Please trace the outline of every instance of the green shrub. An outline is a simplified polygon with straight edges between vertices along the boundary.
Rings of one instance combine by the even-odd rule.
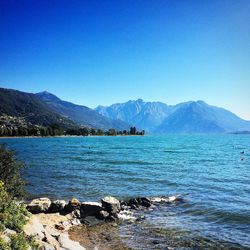
[[[33,236],[27,236],[22,232],[23,233],[14,234],[10,236],[10,241],[7,242],[7,241],[2,238],[0,238],[0,250],[27,250],[31,248],[33,250],[37,250],[39,249],[39,245],[35,242],[35,240]]]
[[[10,246],[12,250],[28,250],[30,246],[32,250],[36,250],[39,249],[39,245],[35,242],[35,240],[33,236],[27,236],[23,233],[19,233],[14,235],[13,235],[9,238],[11,239],[10,243]]]
[[[23,197],[24,193],[24,187],[23,189],[25,183],[21,176],[20,172],[24,165],[16,161],[15,155],[13,151],[8,150],[3,146],[0,145],[0,233],[6,229],[6,228],[14,230],[18,233],[10,236],[10,240],[11,241],[7,242],[0,237],[0,250],[28,250],[30,246],[32,250],[35,250],[39,249],[34,237],[25,235],[25,234],[22,230],[27,220],[30,213],[26,210],[25,206],[16,204],[16,199]]]
[[[18,205],[13,201],[11,199],[5,189],[3,182],[0,181],[0,231],[5,230],[3,229],[7,228],[20,232],[27,221],[27,217],[29,213],[23,205]]]
[[[0,180],[4,182],[6,190],[11,198],[22,198],[25,194],[24,186],[26,182],[22,179],[20,171],[23,169],[24,165],[16,160],[15,153],[11,150],[6,149],[5,145],[0,145]]]
[[[9,243],[4,240],[5,239],[0,238],[0,250],[11,250]]]
[[[2,220],[2,222],[5,228],[8,228],[16,231],[19,232],[22,230],[27,221],[27,216],[26,218],[27,210],[22,206],[18,206],[12,202],[6,208],[5,206],[4,212],[3,210],[1,214]]]

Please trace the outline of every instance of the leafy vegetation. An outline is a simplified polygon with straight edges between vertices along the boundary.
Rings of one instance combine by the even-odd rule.
[[[23,227],[26,223],[29,217],[29,213],[23,205],[17,204],[17,199],[23,197],[24,193],[25,193],[24,188],[25,183],[20,174],[20,170],[23,168],[23,164],[17,162],[13,151],[7,150],[4,146],[0,145],[0,250],[28,250],[30,246],[32,250],[33,249],[38,249],[38,246],[35,242],[34,237],[26,236],[23,231]],[[2,233],[6,229],[14,230],[16,233],[10,236],[8,241],[1,237]]]
[[[2,231],[7,228],[19,232],[21,231],[23,227],[27,220],[27,217],[29,214],[25,208],[25,207],[21,205],[17,205],[11,198],[7,192],[3,182],[1,180],[0,185],[0,230],[3,230]]]
[[[130,131],[124,130],[122,131],[118,131],[114,129],[110,129],[105,131],[101,129],[87,129],[89,128],[72,129],[66,130],[65,135],[71,135],[88,136],[90,135],[97,136],[95,135],[100,136],[104,135],[106,136],[127,135],[144,135],[145,133],[145,131],[144,130],[140,131],[136,131],[136,127],[132,127],[131,126]]]
[[[0,136],[9,136],[7,137],[16,136],[54,136],[63,135],[65,134],[65,130],[57,125],[56,124],[47,127],[41,126],[19,127],[16,127],[0,128]]]
[[[14,151],[8,150],[7,150],[4,145],[0,145],[0,179],[4,184],[5,182],[5,188],[10,198],[21,198],[25,196],[25,192],[24,188],[25,182],[22,178],[20,172],[24,165],[16,160]]]
[[[28,250],[30,248],[34,250],[35,250],[39,249],[39,245],[36,242],[34,238],[35,237],[25,235],[22,231],[21,233],[13,235],[10,238],[11,240],[9,245],[12,250]]]
[[[58,124],[54,124],[48,127],[41,127],[35,126],[27,128],[23,127],[15,128],[14,129],[8,128],[2,129],[4,128],[0,128],[0,137],[6,136],[10,137],[11,136],[40,136],[44,137],[49,136],[75,135],[79,136],[100,135],[98,136],[105,135],[112,135],[110,136],[119,135],[144,135],[145,131],[144,130],[140,131],[137,131],[135,127],[131,127],[129,131],[126,130],[118,131],[114,129],[104,130],[100,129],[88,128],[84,127],[80,128],[72,128],[64,130],[65,129],[61,128]]]

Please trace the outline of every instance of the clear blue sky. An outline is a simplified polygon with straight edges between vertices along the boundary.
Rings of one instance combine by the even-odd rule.
[[[120,1],[46,0],[0,0],[0,86],[30,92],[49,91],[66,100],[92,107],[141,98],[147,101],[161,101],[170,104],[191,100],[203,100],[210,104],[224,107],[234,112],[243,118],[250,120],[250,0],[201,0],[197,1],[179,0],[134,0]]]

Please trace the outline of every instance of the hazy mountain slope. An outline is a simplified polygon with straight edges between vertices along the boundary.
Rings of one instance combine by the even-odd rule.
[[[139,128],[143,128],[147,131],[152,131],[156,126],[160,125],[164,118],[168,116],[171,112],[171,108],[172,107],[160,102],[145,102],[141,99],[134,101],[130,101],[123,103],[114,104],[108,107],[98,106],[95,110],[101,114],[105,116],[109,117],[113,119],[119,119],[127,122]]]
[[[120,129],[128,129],[129,125],[123,121],[115,120],[105,117],[94,110],[91,109],[85,106],[79,105],[74,104],[60,99],[54,95],[45,91],[45,92],[35,94],[51,108],[56,112],[69,118],[81,124],[82,125],[91,127],[96,128],[107,129],[111,128]]]
[[[202,101],[195,102],[190,102],[180,106],[179,108],[165,119],[160,126],[155,129],[155,132],[164,133],[211,133],[226,132],[244,130],[250,130],[250,122],[242,119],[238,117],[229,111],[224,109],[209,105]]]
[[[46,126],[57,123],[64,127],[72,127],[77,125],[74,122],[67,118],[63,117],[55,112],[45,103],[40,100],[35,94],[27,93],[15,90],[9,89],[0,88],[0,115],[6,115],[24,118],[26,122],[38,125],[42,125]]]

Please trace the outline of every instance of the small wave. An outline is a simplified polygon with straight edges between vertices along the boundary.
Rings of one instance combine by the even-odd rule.
[[[194,216],[204,216],[204,220],[209,221],[214,221],[222,223],[226,223],[235,224],[233,223],[249,225],[250,223],[250,214],[248,213],[241,213],[241,214],[230,211],[219,210],[214,208],[198,208],[192,207],[191,209],[187,209],[184,213]]]
[[[152,162],[140,161],[123,161],[119,160],[121,161],[117,160],[103,160],[102,163],[110,164],[115,165],[151,165],[149,166],[157,164],[156,162]]]
[[[163,150],[163,152],[168,153],[181,154],[189,153],[189,151],[177,150]]]

